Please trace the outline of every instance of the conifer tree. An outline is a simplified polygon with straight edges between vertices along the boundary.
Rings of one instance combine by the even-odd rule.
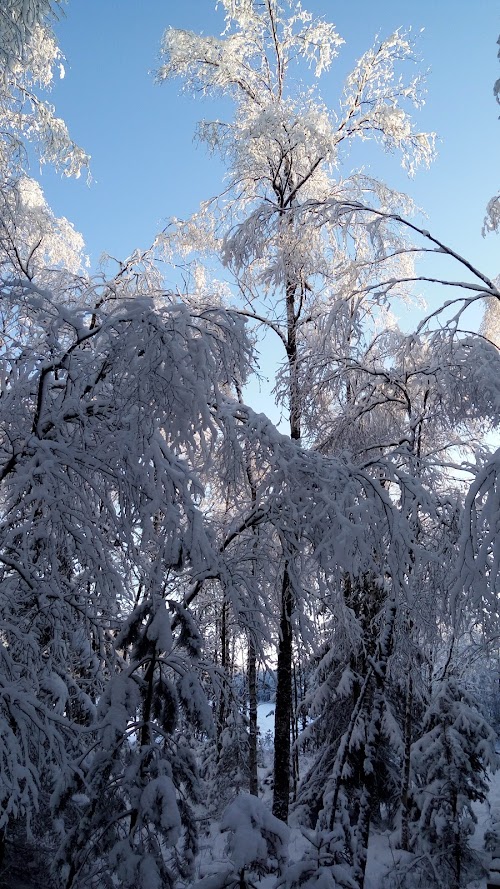
[[[495,752],[495,736],[463,682],[451,676],[438,682],[423,718],[421,735],[412,748],[411,758],[413,785],[412,795],[413,811],[410,823],[410,848],[413,858],[405,864],[407,885],[438,886],[446,885],[453,889],[461,889],[469,883],[472,877],[481,873],[481,865],[469,846],[477,819],[472,804],[486,799],[488,791],[488,771],[497,769],[497,758]]]

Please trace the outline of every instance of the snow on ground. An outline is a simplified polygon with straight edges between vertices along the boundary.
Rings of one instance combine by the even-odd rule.
[[[383,877],[394,861],[394,851],[390,832],[384,833],[371,833],[369,845],[365,889],[379,889],[383,884]],[[485,867],[489,866],[492,857],[490,853],[484,851],[484,834],[491,824],[491,815],[497,813],[500,819],[500,771],[490,777],[490,791],[487,801],[483,803],[476,803],[473,807],[478,820],[475,832],[470,844],[478,854]],[[486,889],[487,877],[471,881],[468,885],[468,889]]]
[[[269,731],[272,739],[274,731],[274,712],[275,706],[274,702],[264,702],[258,704],[257,711],[257,719],[261,738],[264,739]]]
[[[367,865],[365,883],[365,889],[379,889],[383,884],[383,879],[388,869],[392,864],[394,860],[389,834],[371,833],[368,850]]]
[[[365,889],[381,889],[385,875],[395,860],[395,850],[393,846],[393,834],[389,831],[382,833],[371,833],[369,845]],[[491,860],[491,854],[484,851],[484,838],[486,830],[491,826],[491,816],[496,814],[500,823],[500,771],[490,777],[490,790],[488,800],[484,803],[475,803],[474,808],[478,821],[471,844],[487,868]],[[262,756],[266,762],[264,767],[259,768],[260,784],[269,772],[272,761],[274,725],[274,702],[265,702],[258,705],[259,740]],[[204,844],[202,840],[201,869],[202,873],[209,860],[213,859],[215,848],[219,854],[214,857],[225,858],[224,849],[226,841],[212,825],[212,829]],[[290,860],[300,860],[308,845],[299,830],[291,829],[289,843]],[[467,889],[486,889],[487,878],[470,882]],[[272,795],[270,785],[266,789],[264,780],[263,797],[270,806]]]
[[[490,786],[488,798],[484,803],[476,803],[473,807],[478,820],[475,832],[471,842],[471,845],[480,855],[486,868],[491,862],[492,854],[484,851],[484,836],[487,829],[491,826],[492,816],[497,822],[500,817],[500,770],[493,775],[490,775]],[[486,889],[486,877],[482,880],[470,884],[470,889]]]

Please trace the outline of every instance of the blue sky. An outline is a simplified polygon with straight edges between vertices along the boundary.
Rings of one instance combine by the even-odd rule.
[[[220,192],[224,167],[193,140],[197,120],[230,115],[232,106],[181,94],[179,81],[155,86],[152,72],[157,64],[162,33],[168,25],[217,34],[223,29],[222,11],[215,11],[213,0],[184,0],[183,4],[165,0],[147,0],[142,4],[128,0],[70,0],[55,30],[66,59],[66,78],[57,82],[51,96],[59,115],[66,119],[73,137],[92,155],[92,182],[66,180],[44,167],[42,182],[48,201],[57,215],[66,215],[83,234],[94,267],[103,251],[122,259],[138,247],[146,247],[171,216],[184,218],[196,209],[200,201]],[[358,57],[372,44],[376,35],[387,36],[399,27],[424,30],[418,41],[423,70],[429,70],[427,102],[417,118],[420,129],[438,132],[438,158],[429,171],[421,170],[412,181],[400,168],[399,159],[363,144],[352,161],[393,187],[409,193],[428,216],[425,226],[492,277],[500,273],[499,236],[481,237],[481,225],[487,200],[500,189],[500,108],[493,98],[493,84],[499,75],[496,40],[500,30],[499,0],[422,0],[404,3],[399,0],[353,0],[335,3],[323,0],[304,1],[305,8],[334,22],[346,42],[328,74],[320,80],[321,95],[327,104],[335,105],[344,79]],[[448,299],[451,293],[441,294],[435,298]]]

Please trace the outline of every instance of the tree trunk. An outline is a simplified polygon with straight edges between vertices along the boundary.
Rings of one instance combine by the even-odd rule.
[[[222,735],[225,726],[227,714],[227,695],[228,691],[227,684],[227,680],[229,665],[229,642],[227,622],[228,614],[228,605],[224,597],[221,610],[221,627],[220,632],[221,656],[222,680],[217,717],[217,752],[219,757],[222,751]]]
[[[292,799],[295,804],[297,796],[297,792],[300,775],[299,757],[298,744],[297,745],[299,731],[298,716],[298,686],[295,665],[292,665],[293,681],[292,717],[291,722],[293,751],[292,758]]]
[[[258,733],[257,708],[257,685],[256,654],[255,645],[251,634],[249,635],[248,656],[248,683],[249,705],[249,793],[258,797],[257,749]]]
[[[296,310],[297,282],[287,282],[286,289],[287,335],[286,349],[289,377],[288,395],[289,409],[290,437],[297,442],[301,437],[301,421],[302,407],[299,380],[298,349],[297,344],[297,328],[298,318]]]
[[[292,688],[292,628],[291,624],[292,602],[292,591],[288,565],[285,565],[282,584],[281,601],[280,635],[278,655],[275,714],[274,750],[274,779],[273,814],[284,822],[288,820],[290,785],[290,752],[291,748],[290,739]]]
[[[409,791],[410,783],[411,751],[412,717],[413,693],[413,688],[412,677],[409,676],[408,681],[405,712],[404,735],[404,757],[401,796],[401,849],[405,851],[409,851],[409,819],[410,797]]]
[[[274,785],[273,814],[287,823],[288,818],[290,787],[290,758],[291,749],[290,738],[292,707],[292,643],[293,637],[291,619],[293,600],[292,589],[288,566],[285,565],[282,582],[281,599],[280,634],[279,638],[275,714],[274,757]],[[299,441],[301,434],[301,405],[298,376],[297,329],[297,317],[295,304],[298,282],[288,280],[286,284],[287,338],[286,349],[289,373],[289,389],[288,396],[289,404],[290,436],[292,440]]]

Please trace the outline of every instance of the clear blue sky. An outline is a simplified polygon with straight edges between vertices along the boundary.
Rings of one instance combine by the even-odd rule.
[[[44,168],[42,182],[53,210],[70,218],[85,237],[93,262],[105,250],[122,258],[138,246],[146,246],[169,216],[186,216],[221,187],[222,166],[192,141],[198,119],[222,114],[214,102],[181,95],[179,82],[155,86],[151,72],[156,65],[162,32],[169,25],[212,33],[222,31],[222,15],[210,0],[186,0],[180,4],[167,0],[147,0],[143,5],[131,0],[68,0],[66,15],[56,27],[59,40],[67,59],[65,79],[57,82],[51,97],[59,114],[68,122],[73,137],[92,155],[92,185],[63,179]],[[305,1],[306,8],[333,21],[346,42],[340,57],[320,83],[325,101],[334,103],[345,75],[377,34],[384,37],[400,26],[425,29],[419,42],[424,68],[429,70],[427,104],[418,117],[420,127],[437,131],[439,156],[431,170],[419,172],[411,182],[400,169],[398,159],[369,149],[355,158],[390,184],[411,193],[429,217],[429,226],[492,274],[500,272],[499,239],[492,236],[484,241],[480,234],[483,210],[488,198],[500,188],[500,108],[493,99],[492,86],[500,72],[495,42],[500,31],[499,0],[420,0],[414,3],[397,0],[356,0],[334,3],[323,0]]]

